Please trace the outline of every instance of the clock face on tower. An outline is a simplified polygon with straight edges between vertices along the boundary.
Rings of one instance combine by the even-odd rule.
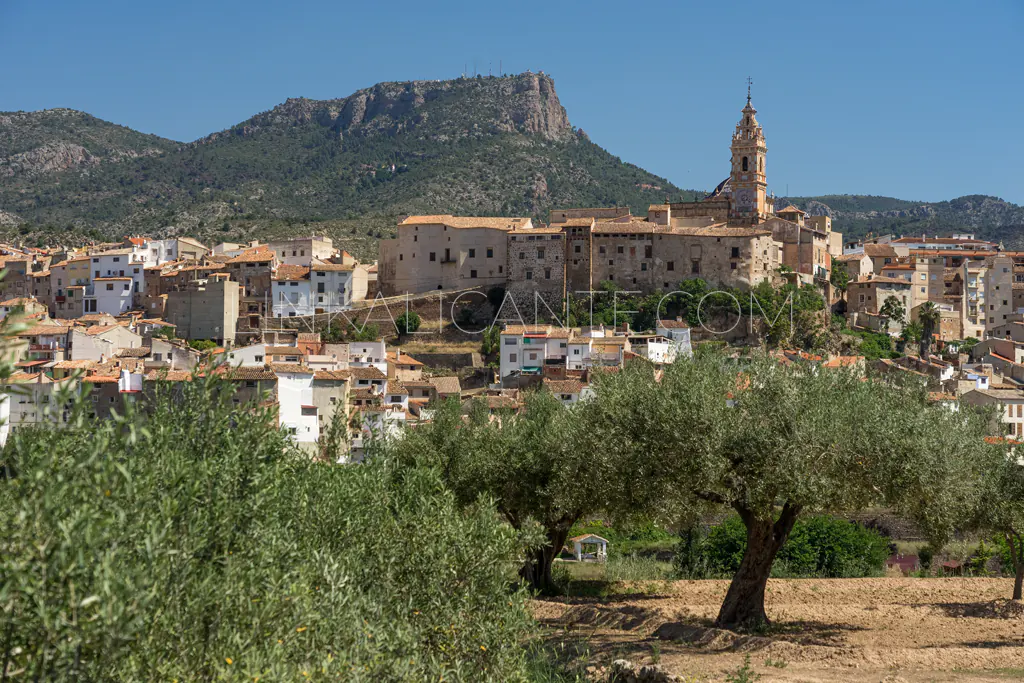
[[[754,203],[754,191],[750,189],[739,189],[736,193],[736,207],[738,211],[752,211]]]

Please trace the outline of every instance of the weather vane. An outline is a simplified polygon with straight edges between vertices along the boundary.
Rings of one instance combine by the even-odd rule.
[[[747,99],[749,104],[751,100],[751,86],[753,82],[752,78],[748,76],[746,80],[748,85],[748,94]]]

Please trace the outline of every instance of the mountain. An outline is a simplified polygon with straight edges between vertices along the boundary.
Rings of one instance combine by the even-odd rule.
[[[375,257],[377,240],[394,232],[397,215],[415,213],[526,215],[545,220],[550,207],[629,205],[639,215],[651,204],[697,196],[612,155],[572,125],[548,75],[527,73],[514,76],[382,83],[335,100],[295,98],[229,128],[186,144],[131,130],[70,109],[0,114],[0,235],[37,244],[119,237],[135,231],[161,235],[191,234],[210,241],[264,239],[310,232],[327,233],[359,258]],[[939,203],[910,202],[886,197],[833,195],[782,199],[815,214],[830,214],[837,229],[854,238],[868,233],[969,231],[1024,248],[1024,209],[993,197],[970,196]]]
[[[791,203],[813,215],[827,215],[832,217],[834,228],[842,232],[845,237],[863,237],[868,234],[932,234],[956,232],[974,233],[979,237],[1002,243],[1009,249],[1024,249],[1024,207],[991,196],[979,195],[964,196],[948,201],[930,203],[914,202],[887,197],[859,195],[830,195],[815,197],[776,198],[776,207]]]
[[[0,183],[0,209],[21,222],[16,231],[30,239],[54,239],[53,233],[117,237],[130,230],[166,234],[189,233],[212,239],[238,239],[297,231],[296,223],[310,224],[345,241],[368,236],[356,251],[368,251],[373,239],[394,230],[396,216],[406,213],[461,213],[485,215],[524,215],[545,218],[550,207],[628,205],[644,212],[649,203],[694,195],[608,153],[571,124],[548,75],[527,73],[514,76],[379,84],[343,98],[328,100],[293,99],[225,130],[185,145],[145,135],[69,110],[0,115],[0,168],[18,168]],[[26,168],[26,155],[36,161]]]

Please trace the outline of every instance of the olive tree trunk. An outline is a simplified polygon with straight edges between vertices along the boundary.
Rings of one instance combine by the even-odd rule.
[[[547,542],[542,546],[531,550],[527,555],[526,562],[520,570],[520,576],[527,585],[533,590],[546,595],[557,594],[559,589],[552,577],[552,566],[554,560],[562,550],[575,519],[567,522],[563,519],[545,529]]]
[[[1009,546],[1011,558],[1014,566],[1015,576],[1012,600],[1022,600],[1024,591],[1024,544],[1020,535],[1013,531],[1009,531],[1004,534]]]
[[[748,509],[740,507],[736,508],[747,530],[747,539],[745,551],[739,567],[732,580],[715,623],[717,627],[734,629],[739,628],[750,629],[769,624],[764,605],[765,589],[775,557],[788,537],[800,509],[787,503],[777,521],[756,518]]]

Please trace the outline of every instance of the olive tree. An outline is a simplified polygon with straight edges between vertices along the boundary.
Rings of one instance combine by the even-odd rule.
[[[547,391],[528,394],[522,411],[491,415],[482,402],[471,403],[466,416],[454,400],[439,407],[431,422],[416,428],[387,448],[391,457],[437,468],[449,488],[463,505],[472,505],[481,497],[491,498],[502,516],[516,530],[526,534],[536,525],[543,534],[543,541],[532,545],[519,573],[529,587],[542,592],[552,592],[556,588],[551,575],[552,562],[564,546],[571,526],[586,514],[618,507],[628,483],[616,477],[621,468],[614,461],[617,452],[587,448],[583,436],[588,428],[579,407],[565,407]]]
[[[746,527],[746,548],[716,620],[721,627],[752,627],[768,622],[764,604],[765,588],[775,558],[801,513],[856,511],[872,505],[886,505],[919,521],[935,542],[945,541],[957,522],[954,512],[963,501],[975,496],[980,461],[974,457],[984,446],[984,421],[971,413],[960,414],[927,405],[922,387],[896,387],[876,380],[868,381],[849,370],[828,370],[801,364],[781,365],[768,358],[756,358],[742,365],[716,354],[698,354],[693,360],[669,365],[659,377],[638,365],[598,379],[595,389],[597,398],[584,408],[590,413],[587,434],[595,448],[624,454],[616,460],[626,466],[619,475],[659,501],[667,515],[700,505],[734,510]]]
[[[1006,541],[1015,577],[1012,598],[1020,601],[1024,596],[1024,528],[1024,465],[1015,451],[1016,444],[1002,440],[994,440],[997,444],[994,455],[986,460],[988,466],[983,483],[983,493],[975,502],[972,521],[975,528],[988,530],[998,535]]]

